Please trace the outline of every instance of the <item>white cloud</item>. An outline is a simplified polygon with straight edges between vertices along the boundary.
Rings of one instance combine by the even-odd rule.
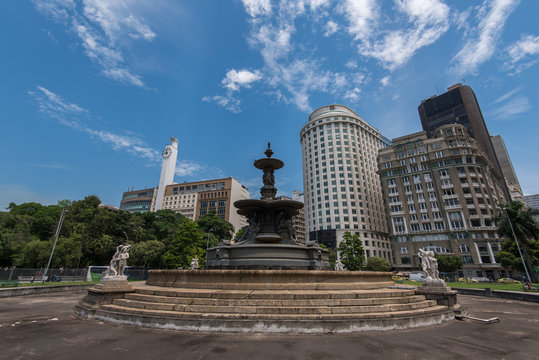
[[[346,62],[345,66],[349,69],[356,69],[358,66],[357,62],[354,60],[350,60]]]
[[[193,161],[187,160],[181,160],[177,165],[175,170],[175,174],[182,177],[191,176],[199,172],[205,168],[205,167]]]
[[[271,13],[271,4],[270,0],[242,0],[243,3],[247,13],[252,17],[255,17],[263,15],[267,15]]]
[[[48,116],[57,120],[64,125],[86,134],[92,138],[98,140],[103,143],[110,145],[113,150],[118,151],[126,152],[141,158],[154,162],[160,159],[158,151],[146,145],[144,141],[137,137],[127,133],[123,134],[116,134],[106,130],[96,129],[92,129],[85,123],[91,119],[89,112],[85,109],[75,104],[69,102],[53,92],[41,86],[37,86],[37,91],[30,91],[29,94],[33,97],[37,104],[40,112]]]
[[[233,93],[229,92],[224,95],[204,96],[201,101],[210,103],[212,102],[234,113],[241,113],[241,102]]]
[[[492,104],[496,104],[504,101],[521,91],[523,89],[520,87],[518,87],[502,95],[492,102]]]
[[[454,64],[451,70],[454,74],[462,75],[468,73],[476,73],[480,65],[491,58],[495,51],[497,43],[505,24],[506,20],[519,3],[519,0],[495,0],[493,1],[485,1],[479,11],[477,15],[480,20],[476,29],[474,29],[475,34],[471,39],[467,40],[463,47],[455,56],[452,60]]]
[[[262,77],[259,71],[255,70],[254,72],[244,69],[238,71],[233,69],[226,73],[225,77],[222,81],[223,86],[227,89],[231,91],[239,91],[240,87],[245,87],[249,88],[252,83],[261,79]]]
[[[333,21],[330,20],[326,23],[324,36],[327,37],[331,36],[332,35],[337,32],[338,28],[339,28],[337,23]]]
[[[69,12],[75,9],[76,6],[73,0],[32,0],[33,4],[39,12],[51,18],[55,21],[66,24],[70,17]]]
[[[151,41],[157,36],[137,12],[141,12],[140,7],[141,0],[117,0],[113,1],[101,0],[83,0],[80,6],[76,6],[74,2],[69,0],[49,0],[39,1],[35,0],[34,4],[37,10],[44,15],[64,24],[77,35],[86,54],[89,58],[100,66],[102,74],[109,79],[140,87],[145,87],[140,75],[135,74],[129,67],[129,61],[123,56],[123,48],[129,46],[132,40],[140,39]]]
[[[133,5],[136,5],[136,1],[117,0],[113,1],[105,0],[85,0],[83,9],[85,17],[92,22],[99,25],[109,39],[114,42],[123,35],[127,35],[135,39],[142,38],[146,40],[152,40],[156,35],[151,29],[148,24],[144,23],[140,17],[132,12]]]
[[[349,23],[348,32],[356,39],[367,43],[373,31],[376,30],[378,24],[378,20],[380,16],[380,11],[378,3],[374,0],[346,0],[341,9],[345,14]]]
[[[539,61],[537,57],[539,54],[539,35],[536,36],[523,34],[519,41],[506,48],[506,52],[508,59],[504,64],[507,68],[514,70],[514,73],[518,73],[527,68],[531,67]]]
[[[388,85],[390,80],[390,76],[387,76],[383,77],[380,81],[380,82],[384,87]]]
[[[370,31],[363,31],[360,35],[355,37],[361,41],[358,47],[360,55],[374,57],[382,63],[388,70],[394,70],[408,62],[417,51],[423,47],[430,45],[439,39],[449,28],[449,7],[438,0],[404,0],[396,2],[396,10],[407,16],[411,26],[407,28],[387,31],[381,40],[373,40],[369,39]]]
[[[522,96],[514,98],[503,104],[488,114],[493,118],[499,120],[510,120],[516,116],[528,112],[531,108],[528,98]]]
[[[359,95],[361,91],[359,88],[355,88],[351,90],[350,90],[345,93],[344,98],[351,101],[356,101],[359,99]]]
[[[528,98],[519,94],[523,89],[522,87],[518,87],[500,96],[489,105],[489,109],[487,111],[489,117],[498,120],[510,120],[516,116],[527,112],[532,108]]]

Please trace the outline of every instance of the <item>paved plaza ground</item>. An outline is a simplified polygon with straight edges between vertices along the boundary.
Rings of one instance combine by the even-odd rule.
[[[94,321],[80,320],[72,315],[72,307],[84,296],[86,292],[66,292],[60,293],[0,298],[0,359],[48,359],[52,360],[71,359],[90,359],[94,360],[117,359],[135,360],[140,359],[218,359],[222,360],[259,359],[443,359],[539,359],[539,304],[471,296],[459,296],[459,302],[469,308],[470,315],[482,318],[500,317],[500,323],[486,324],[469,321],[452,321],[441,325],[407,330],[376,332],[363,332],[347,334],[292,335],[193,333],[147,329],[112,325]]]

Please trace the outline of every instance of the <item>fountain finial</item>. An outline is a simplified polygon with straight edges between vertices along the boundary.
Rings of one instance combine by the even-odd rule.
[[[265,154],[269,159],[273,154],[273,152],[270,147],[270,142],[268,142],[268,147],[266,151],[265,150]]]

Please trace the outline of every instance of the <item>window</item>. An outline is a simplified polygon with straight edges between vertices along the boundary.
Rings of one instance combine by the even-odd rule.
[[[408,248],[406,247],[401,247],[400,249],[400,253],[403,254],[409,254]]]
[[[470,251],[470,249],[467,244],[460,244],[459,247],[460,252],[467,253],[471,252]]]

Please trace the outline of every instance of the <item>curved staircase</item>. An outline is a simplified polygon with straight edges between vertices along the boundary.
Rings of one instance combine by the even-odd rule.
[[[437,305],[436,300],[427,300],[424,295],[417,295],[414,289],[396,288],[386,273],[356,273],[320,271],[291,272],[281,271],[236,271],[228,276],[222,277],[224,271],[175,272],[177,281],[170,282],[173,272],[159,270],[160,274],[151,274],[147,284],[137,284],[132,291],[93,307],[88,301],[83,300],[74,310],[78,315],[108,322],[158,328],[195,331],[255,332],[280,332],[313,333],[398,329],[435,324],[454,318],[454,308]],[[267,280],[271,274],[271,283]]]

